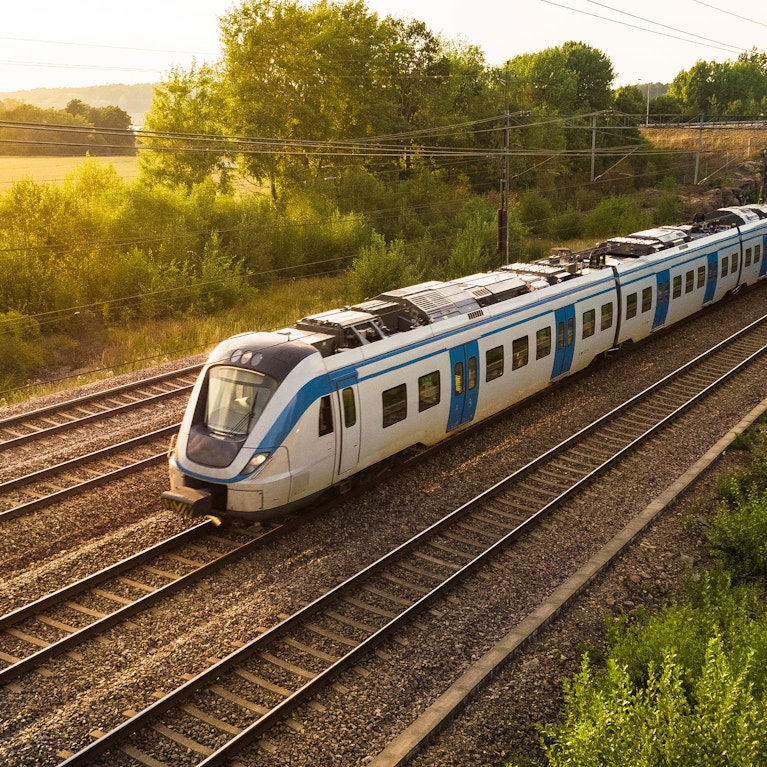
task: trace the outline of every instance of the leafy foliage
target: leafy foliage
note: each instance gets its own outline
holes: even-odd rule
[[[393,288],[418,283],[421,277],[420,272],[406,253],[404,242],[399,239],[388,245],[380,234],[374,234],[370,246],[363,248],[359,257],[355,259],[349,273],[349,284],[352,295],[358,300],[369,298]]]
[[[135,154],[135,138],[129,130],[131,117],[123,110],[115,106],[96,108],[77,100],[71,100],[64,110],[44,109],[14,100],[0,101],[0,120],[9,124],[3,126],[3,155],[38,156],[46,155],[69,156]],[[85,130],[90,127],[109,129],[108,132],[92,132]]]

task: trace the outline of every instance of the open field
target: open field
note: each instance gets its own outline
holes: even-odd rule
[[[753,127],[745,128],[705,126],[702,133],[697,127],[678,128],[678,127],[641,129],[641,133],[657,147],[696,152],[700,139],[701,152],[716,155],[730,155],[735,161],[760,160],[767,146],[767,127],[761,128]]]
[[[79,164],[85,161],[85,157],[32,157],[0,156],[0,194],[7,191],[15,181],[28,177],[38,183],[59,183]],[[116,156],[114,157],[97,157],[87,158],[105,165],[113,165],[118,174],[126,181],[132,180],[138,176],[138,158],[134,156]]]

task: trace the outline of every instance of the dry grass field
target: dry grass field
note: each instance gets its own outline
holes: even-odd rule
[[[700,141],[701,153],[706,156],[728,158],[737,163],[760,160],[767,146],[767,126],[760,128],[704,127],[702,134],[698,128],[656,128],[642,129],[641,133],[657,147],[682,151],[696,152]]]
[[[4,193],[11,187],[12,183],[28,177],[38,183],[54,183],[61,182],[79,164],[86,159],[82,157],[28,157],[0,156],[0,194]],[[134,179],[138,174],[137,157],[117,156],[113,157],[94,157],[89,159],[108,165],[113,165],[118,174],[127,181]]]

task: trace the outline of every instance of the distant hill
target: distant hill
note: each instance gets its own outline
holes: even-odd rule
[[[153,83],[131,85],[115,84],[77,88],[41,88],[11,92],[0,92],[0,100],[13,99],[42,108],[63,109],[72,99],[78,99],[87,104],[94,107],[118,106],[131,116],[133,126],[138,127],[142,126],[145,112],[149,109],[153,96]]]

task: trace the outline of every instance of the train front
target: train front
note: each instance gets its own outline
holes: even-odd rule
[[[162,507],[191,516],[238,516],[262,521],[300,504],[291,495],[290,451],[286,443],[307,405],[307,382],[322,379],[321,355],[310,344],[289,342],[276,333],[248,333],[225,340],[212,352],[195,385],[176,441],[169,455],[170,490],[162,494]]]

